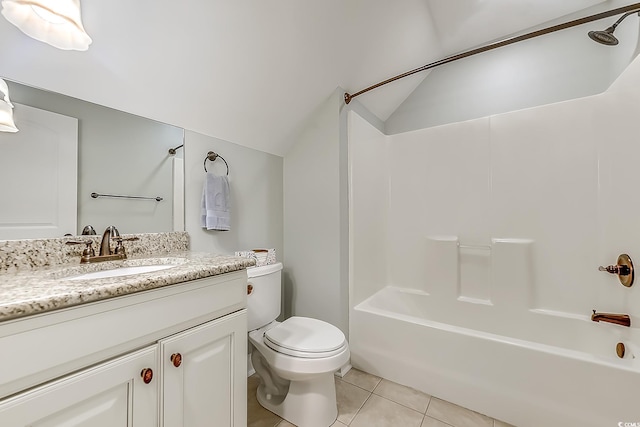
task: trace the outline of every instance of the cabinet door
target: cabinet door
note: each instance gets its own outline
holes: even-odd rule
[[[147,385],[140,376],[143,369],[157,367],[157,345],[146,349],[140,350],[88,369],[7,399],[0,401],[0,426],[23,427],[125,427],[156,427],[158,415],[158,378],[153,378]]]
[[[238,312],[185,331],[161,341],[162,397],[162,426],[167,427],[246,427],[246,374],[247,328],[246,309]]]

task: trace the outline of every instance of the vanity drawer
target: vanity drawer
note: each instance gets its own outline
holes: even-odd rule
[[[0,398],[144,346],[162,338],[246,307],[246,271],[234,272],[88,304],[0,323]]]

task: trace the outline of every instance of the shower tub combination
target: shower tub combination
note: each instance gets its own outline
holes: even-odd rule
[[[569,316],[538,310],[498,314],[489,307],[457,301],[466,316],[455,316],[462,311],[453,306],[444,306],[427,293],[410,289],[386,287],[354,307],[351,312],[350,342],[353,366],[521,427],[591,426],[596,427],[617,426],[621,423],[640,423],[640,335],[637,328],[595,323],[587,316]],[[623,359],[616,356],[616,346],[619,341],[625,345],[626,351]]]
[[[631,327],[592,321],[590,312],[576,314],[589,301],[598,302],[597,286],[587,274],[555,294],[556,275],[539,273],[569,258],[572,265],[592,268],[579,256],[597,249],[601,255],[610,248],[596,248],[596,242],[634,243],[632,237],[599,238],[618,217],[604,202],[617,199],[600,195],[615,188],[604,184],[631,180],[597,152],[591,163],[576,167],[580,173],[598,164],[597,174],[590,169],[586,186],[576,186],[576,180],[539,180],[519,179],[520,173],[539,171],[550,157],[535,141],[509,142],[546,122],[564,122],[561,114],[574,108],[567,102],[560,107],[541,107],[498,119],[494,116],[393,135],[385,135],[355,113],[349,112],[348,132],[349,164],[349,237],[350,347],[353,366],[520,427],[595,427],[640,426],[640,317],[631,315]],[[600,226],[588,240],[578,226],[563,232],[559,219],[578,217],[580,205],[558,207],[559,215],[547,213],[562,198],[577,191],[597,212],[588,224]],[[615,89],[602,95],[622,106],[615,112],[629,114],[630,105],[637,105],[620,88],[637,83],[637,65],[633,65]],[[588,36],[602,44],[615,45],[614,29],[628,16],[639,13],[640,2],[608,13],[626,13],[605,31],[591,31]],[[635,315],[637,294],[618,292],[615,307]],[[560,142],[573,133],[573,111],[556,135],[543,134]],[[586,98],[576,101],[575,109],[595,114],[605,110]],[[424,70],[486,50],[481,48],[424,66]],[[619,123],[605,116],[593,129],[608,129]],[[533,187],[548,186],[549,192],[526,195]],[[492,219],[490,215],[508,204],[508,211]],[[380,85],[346,96],[347,101]],[[558,178],[568,170],[564,165],[556,171]],[[538,205],[545,213],[531,211]],[[490,48],[506,45],[501,40]],[[594,136],[592,147],[600,149]]]

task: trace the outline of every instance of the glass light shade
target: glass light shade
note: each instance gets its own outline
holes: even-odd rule
[[[7,83],[2,79],[0,79],[0,132],[17,132],[18,130],[14,123],[13,114],[13,106],[9,98],[9,92]]]
[[[82,25],[79,0],[1,0],[2,15],[10,22],[30,37],[64,50],[87,50],[92,41]]]
[[[14,132],[12,133],[18,132],[18,130],[14,123],[12,107],[4,101],[0,100],[0,132]]]

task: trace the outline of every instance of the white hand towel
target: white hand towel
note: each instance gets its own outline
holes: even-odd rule
[[[230,188],[227,175],[217,176],[211,173],[207,173],[203,189],[201,213],[201,226],[209,230],[230,231]]]

